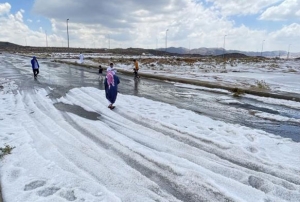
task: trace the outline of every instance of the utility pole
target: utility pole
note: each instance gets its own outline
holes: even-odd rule
[[[228,35],[224,35],[223,49],[223,58],[225,58],[225,37]]]
[[[46,47],[48,47],[47,32],[45,29],[46,41]]]
[[[68,51],[69,49],[69,36],[68,27],[68,23],[69,19],[66,20],[67,24],[67,33],[68,47]]]
[[[291,44],[289,44],[288,48],[287,59],[289,59],[289,57],[290,51],[289,53]]]
[[[263,54],[263,47],[265,39],[264,41],[263,39],[262,43],[261,56],[262,58]]]
[[[165,49],[165,53],[167,50],[167,36],[168,28],[166,31],[166,40]]]

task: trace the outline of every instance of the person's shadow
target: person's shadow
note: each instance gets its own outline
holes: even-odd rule
[[[104,81],[105,81],[104,77],[102,77],[100,76],[98,80],[99,86],[100,89],[104,89]]]
[[[37,77],[34,77],[34,82],[37,82],[35,83],[40,84],[40,82]]]
[[[98,80],[101,81],[105,80],[104,79],[104,75],[103,74],[99,74]]]
[[[139,87],[139,81],[140,83],[139,79],[134,79],[134,95],[138,95],[139,91],[138,89]]]

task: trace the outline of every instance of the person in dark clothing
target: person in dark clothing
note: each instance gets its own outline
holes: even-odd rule
[[[112,69],[113,68],[108,68],[105,80],[104,79],[105,91],[106,97],[110,104],[109,104],[108,108],[112,109],[116,107],[112,105],[115,103],[117,97],[118,91],[118,85],[120,82],[118,76],[116,76]]]
[[[99,74],[101,74],[102,76],[103,70],[103,69],[101,65],[99,65]]]
[[[101,76],[102,79],[103,73],[103,69],[101,65],[99,65],[98,74],[99,72],[99,80]]]
[[[34,76],[34,78],[37,78],[37,76],[39,73],[39,64],[35,56],[33,56],[33,59],[31,61],[32,68]]]
[[[138,74],[139,68],[138,61],[135,59],[133,60],[134,64],[134,69],[133,67],[135,78],[140,78]]]

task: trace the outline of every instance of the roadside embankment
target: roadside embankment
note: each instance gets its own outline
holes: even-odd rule
[[[260,90],[260,89],[256,90],[244,88],[242,88],[235,86],[228,86],[224,84],[206,81],[197,80],[195,79],[181,78],[169,76],[166,76],[158,74],[151,74],[147,73],[139,72],[139,75],[143,77],[155,79],[165,80],[169,81],[195,85],[211,88],[225,89],[226,90],[233,92],[239,91],[244,93],[249,94],[265,97],[266,97],[289,100],[300,102],[300,94],[284,92],[273,92],[269,90],[265,89]],[[81,64],[74,62],[64,61],[58,60],[54,60],[54,62],[64,63],[67,64],[85,67],[90,68],[98,68],[98,66],[90,64]],[[119,69],[118,68],[118,73],[120,73],[128,75],[132,75],[134,73],[131,71]],[[105,66],[104,69],[106,69]]]

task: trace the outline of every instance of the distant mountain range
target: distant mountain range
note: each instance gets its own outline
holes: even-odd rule
[[[1,42],[0,40],[0,48],[5,48],[18,47],[22,47],[19,45],[8,42]]]
[[[190,50],[186,48],[180,47],[168,47],[167,49],[161,48],[155,50],[134,48],[122,49],[110,49],[111,53],[116,51],[125,54],[128,52],[137,54],[141,52],[147,51],[152,54],[157,54],[162,55],[165,51],[169,53],[178,54],[185,54],[183,55],[193,54],[206,56],[210,55],[215,56],[225,54],[230,54],[235,53],[242,54],[248,56],[254,56],[275,57],[287,57],[287,51],[277,50],[279,51],[273,51],[253,52],[249,51],[231,50],[225,50],[222,48],[206,48],[204,47]],[[0,42],[0,50],[28,50],[32,51],[39,50],[41,51],[47,49],[47,51],[67,51],[70,50],[65,47],[37,47],[23,46],[8,42]],[[289,53],[289,57],[293,58],[300,57],[300,53]],[[98,51],[100,49],[86,49],[80,48],[80,51],[84,52],[89,50]],[[73,51],[79,48],[71,48]],[[160,53],[156,52],[159,51]]]
[[[249,56],[261,56],[261,55],[265,57],[280,57],[287,56],[287,51],[277,50],[279,51],[271,51],[255,52],[248,51],[232,50],[225,50],[222,48],[205,48],[205,47],[194,49],[189,50],[189,49],[181,47],[169,47],[166,49],[162,48],[158,49],[161,51],[165,51],[170,53],[183,54],[190,54],[209,55],[214,55],[212,56],[218,55],[234,53],[238,53],[243,54]],[[300,53],[290,53],[289,57],[299,57],[300,55]]]

